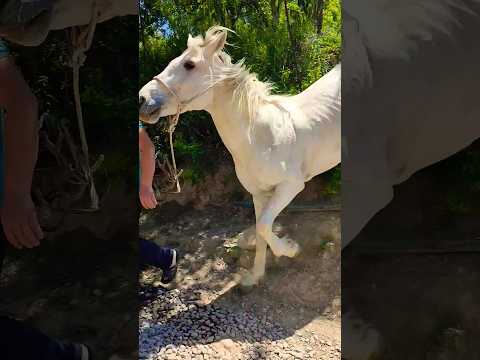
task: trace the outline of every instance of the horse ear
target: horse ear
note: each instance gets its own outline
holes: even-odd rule
[[[206,46],[206,50],[209,56],[210,56],[223,49],[226,43],[227,37],[227,31],[219,31],[213,38]]]
[[[194,39],[190,33],[188,36],[187,45],[187,47],[191,47],[193,45],[193,41]]]

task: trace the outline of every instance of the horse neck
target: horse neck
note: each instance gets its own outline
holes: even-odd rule
[[[242,155],[246,155],[247,151],[251,151],[251,146],[249,136],[249,117],[245,107],[241,108],[233,98],[233,90],[228,84],[215,87],[214,102],[207,110],[211,115],[217,130],[223,142],[234,158],[238,158]]]

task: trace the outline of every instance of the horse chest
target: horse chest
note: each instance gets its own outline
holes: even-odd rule
[[[262,161],[258,159],[251,159],[244,161],[234,159],[236,173],[240,182],[248,192],[252,193],[270,191],[279,183],[285,179],[287,175],[287,170],[285,164],[281,163],[282,162],[271,163],[267,161]]]

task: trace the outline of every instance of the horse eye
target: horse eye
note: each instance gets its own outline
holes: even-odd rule
[[[191,70],[195,68],[195,64],[191,61],[186,61],[184,64],[184,68],[187,70]]]

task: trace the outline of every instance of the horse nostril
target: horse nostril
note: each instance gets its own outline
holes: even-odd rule
[[[159,100],[154,97],[148,96],[139,95],[139,112],[141,115],[148,116],[152,115],[154,113],[159,112],[160,108],[161,108],[162,104]]]

